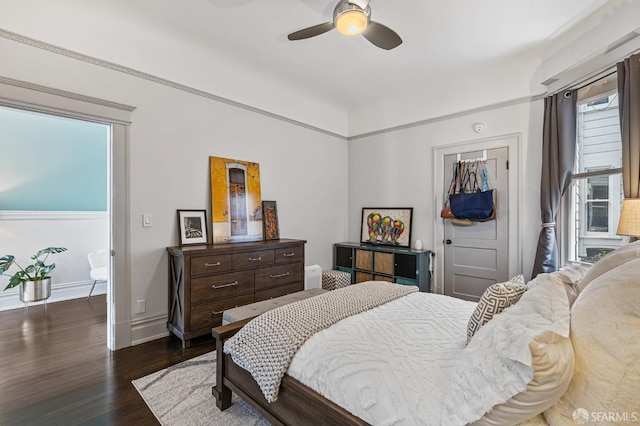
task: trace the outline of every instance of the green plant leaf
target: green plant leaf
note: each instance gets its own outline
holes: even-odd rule
[[[15,257],[12,255],[8,255],[1,258],[0,259],[0,275],[8,270],[14,262]]]
[[[47,247],[49,248],[42,249],[38,251],[35,255],[30,258],[33,260],[35,260],[44,254],[54,254],[63,252],[67,250],[66,248],[58,247]]]
[[[5,290],[15,287],[20,284],[23,280],[23,275],[25,274],[21,271],[15,274],[10,280]]]
[[[48,255],[59,253],[66,251],[68,249],[61,247],[50,247],[40,250],[30,258],[36,262],[23,269],[19,264],[15,262],[15,257],[12,255],[7,255],[0,258],[0,276],[5,272],[14,264],[20,269],[13,276],[6,274],[11,277],[6,289],[12,288],[20,284],[21,282],[31,280],[37,280],[46,278],[51,271],[55,268],[55,262],[48,265],[45,264]],[[39,258],[44,255],[46,255],[43,260]]]
[[[51,264],[51,265],[46,266],[40,270],[39,275],[42,277],[40,278],[45,278],[55,267],[56,266],[55,264]]]

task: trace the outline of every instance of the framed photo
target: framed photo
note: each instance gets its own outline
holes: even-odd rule
[[[362,243],[396,246],[409,248],[411,240],[411,232],[412,212],[413,208],[372,208],[368,207],[362,209],[361,238]]]
[[[279,225],[278,218],[276,201],[262,201],[263,235],[263,240],[272,240],[279,239]]]
[[[179,242],[181,246],[196,244],[208,244],[207,219],[206,214],[206,210],[177,210],[179,235]]]

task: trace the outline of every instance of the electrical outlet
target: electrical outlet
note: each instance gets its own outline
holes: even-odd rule
[[[143,227],[151,227],[152,225],[152,218],[151,214],[144,214],[142,215],[143,221]]]
[[[138,314],[145,313],[146,309],[146,299],[136,300],[136,313]]]

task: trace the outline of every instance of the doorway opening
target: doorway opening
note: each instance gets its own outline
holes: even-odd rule
[[[106,124],[58,116],[53,114],[0,106],[0,139],[3,145],[3,155],[0,159],[0,170],[2,218],[0,229],[3,235],[3,249],[16,257],[16,263],[24,265],[36,251],[48,247],[64,247],[65,251],[48,260],[58,265],[51,274],[53,290],[50,297],[36,304],[56,302],[95,295],[107,294],[108,280],[94,281],[91,277],[90,254],[110,248],[109,183],[109,155],[111,143],[111,127]],[[17,288],[0,294],[0,310],[19,308],[23,306],[16,294]],[[10,274],[18,269],[15,264],[8,272]]]
[[[21,81],[5,78],[0,85],[0,107],[11,108],[28,112],[44,114],[67,120],[79,120],[85,123],[98,124],[108,129],[109,140],[105,152],[107,166],[106,189],[105,195],[107,207],[102,213],[108,225],[106,233],[109,253],[108,281],[106,286],[107,330],[107,349],[114,350],[131,346],[131,312],[129,308],[130,294],[128,233],[129,219],[128,194],[128,143],[131,112],[136,108],[128,106],[33,84],[26,88]],[[3,219],[7,216],[18,217],[21,213],[10,213],[0,210]],[[91,289],[89,284],[82,296],[86,297]],[[88,260],[86,255],[81,262],[88,268]],[[60,262],[55,273],[62,271]],[[46,161],[45,157],[34,155],[42,161]]]

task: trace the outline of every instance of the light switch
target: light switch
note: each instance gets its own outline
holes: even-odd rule
[[[152,225],[152,218],[151,214],[143,214],[143,227],[151,227]]]

